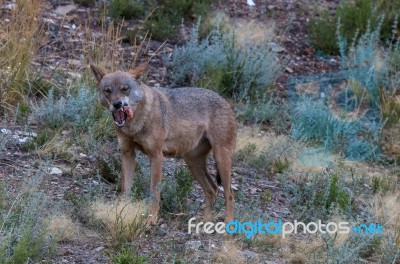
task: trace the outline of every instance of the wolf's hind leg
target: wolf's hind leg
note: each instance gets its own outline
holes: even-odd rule
[[[207,167],[207,157],[211,149],[211,145],[207,142],[201,141],[195,149],[188,153],[183,157],[195,179],[197,180],[202,188],[205,195],[205,199],[204,216],[205,220],[210,220],[212,216],[212,210],[215,203],[217,190],[218,188],[216,184],[212,179],[208,172]]]

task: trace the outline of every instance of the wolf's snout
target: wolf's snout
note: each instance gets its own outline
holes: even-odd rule
[[[114,102],[113,101],[113,106],[115,110],[117,110],[121,108],[123,103],[122,104],[122,100],[118,100]]]

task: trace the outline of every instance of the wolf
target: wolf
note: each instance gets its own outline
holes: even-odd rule
[[[109,110],[113,117],[116,135],[121,152],[122,166],[122,193],[129,195],[133,182],[135,167],[135,154],[138,149],[150,158],[151,178],[150,191],[154,195],[150,207],[150,215],[146,222],[150,225],[156,224],[159,210],[160,196],[159,186],[162,176],[162,167],[163,157],[176,157],[183,158],[191,173],[203,189],[205,196],[205,203],[203,215],[205,219],[210,219],[217,194],[218,186],[210,175],[207,168],[207,158],[211,150],[216,161],[217,173],[216,179],[218,184],[223,186],[226,210],[224,221],[229,222],[234,220],[234,196],[231,187],[231,176],[232,162],[236,140],[237,126],[235,116],[228,102],[216,93],[208,89],[187,87],[177,88],[162,88],[150,87],[138,81],[139,76],[146,68],[146,63],[126,72],[119,71],[110,73],[99,67],[92,64],[90,66],[97,82],[100,103]]]

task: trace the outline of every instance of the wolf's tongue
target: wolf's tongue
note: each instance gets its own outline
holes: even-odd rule
[[[116,111],[113,113],[115,121],[119,122],[117,123],[122,123],[124,120],[124,112],[119,110],[120,111]]]

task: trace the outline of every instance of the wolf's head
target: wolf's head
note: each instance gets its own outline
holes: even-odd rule
[[[109,109],[112,114],[115,123],[117,127],[121,128],[125,125],[127,118],[132,118],[139,104],[142,100],[144,96],[144,93],[137,80],[136,80],[146,68],[148,64],[143,64],[127,72],[122,72],[118,71],[113,73],[106,73],[105,70],[91,64],[90,66],[98,83],[98,87],[99,99],[102,105],[108,109]]]

